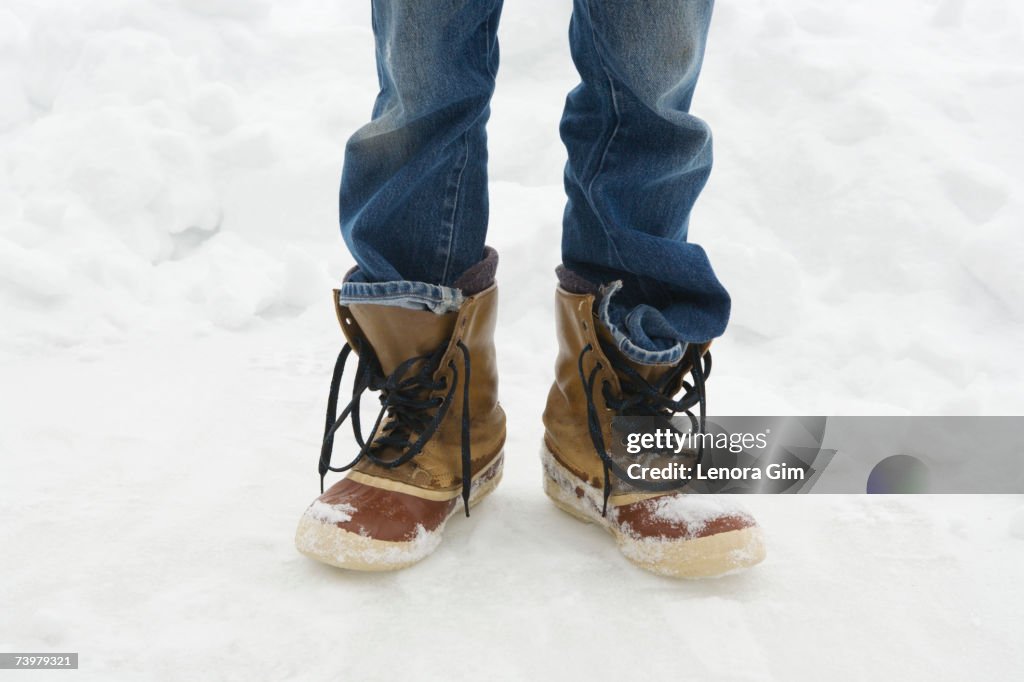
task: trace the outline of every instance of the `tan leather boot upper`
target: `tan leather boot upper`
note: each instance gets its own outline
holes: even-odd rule
[[[604,487],[604,472],[600,458],[596,455],[587,422],[585,386],[581,379],[580,362],[582,353],[582,373],[588,378],[595,372],[595,399],[601,431],[606,444],[612,444],[611,422],[616,413],[600,399],[602,384],[607,381],[613,394],[622,396],[620,379],[603,349],[601,341],[607,346],[614,347],[610,334],[595,313],[595,295],[571,293],[559,287],[556,294],[556,329],[559,350],[555,365],[555,380],[550,389],[543,418],[546,429],[545,442],[553,454],[580,478],[595,487]],[[628,365],[649,382],[653,383],[670,372],[679,372],[667,390],[673,394],[678,391],[689,365],[688,360],[669,364],[639,364],[622,355],[618,359]],[[710,346],[709,342],[701,350],[702,355]]]
[[[458,489],[462,482],[459,457],[462,441],[463,386],[465,379],[465,365],[459,342],[468,349],[470,360],[469,403],[472,470],[474,476],[499,453],[505,441],[505,415],[497,400],[498,381],[494,342],[497,306],[497,287],[492,286],[483,292],[467,298],[458,311],[440,315],[430,312],[371,304],[337,305],[338,318],[347,339],[355,348],[367,348],[375,354],[385,375],[390,375],[399,364],[412,357],[428,354],[445,344],[445,351],[433,378],[444,383],[446,388],[433,391],[433,396],[440,397],[456,384],[451,404],[437,431],[417,456],[406,465],[391,469],[364,460],[355,467],[354,471],[432,491],[450,491]],[[401,453],[389,452],[390,458]]]

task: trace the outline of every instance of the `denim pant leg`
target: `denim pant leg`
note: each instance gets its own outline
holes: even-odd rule
[[[482,257],[488,216],[485,127],[498,64],[497,28],[502,0],[373,0],[372,15],[380,89],[370,122],[353,134],[346,147],[339,202],[342,235],[360,269],[350,277],[353,282],[414,282],[446,286]]]
[[[602,311],[622,350],[640,362],[670,362],[679,357],[686,342],[705,342],[725,331],[730,307],[729,295],[717,279],[702,247],[686,241],[690,210],[708,177],[713,159],[709,126],[688,112],[702,62],[713,0],[650,0],[646,2],[619,2],[615,0],[575,0],[570,33],[572,54],[582,82],[568,95],[560,131],[569,155],[564,177],[567,196],[562,247],[564,265],[594,283],[622,282],[609,288]]]

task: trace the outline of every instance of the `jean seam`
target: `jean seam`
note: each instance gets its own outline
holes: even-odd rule
[[[594,51],[608,84],[609,96],[615,118],[615,124],[605,144],[599,161],[585,189],[585,194],[588,204],[608,238],[608,245],[615,254],[615,261],[622,267],[622,260],[618,255],[610,230],[604,218],[598,210],[593,198],[593,185],[604,170],[605,163],[611,148],[622,125],[622,118],[617,99],[614,81],[599,47],[594,23],[592,5],[591,0],[586,0],[588,20]]]
[[[491,17],[489,14],[485,21],[484,59],[487,71],[493,79],[496,77],[496,72],[492,66],[492,62],[491,57],[493,50],[494,35],[491,30]]]
[[[379,28],[380,23],[377,16],[378,10],[376,2],[371,2],[370,12],[371,16],[371,27],[375,41],[375,49],[376,57],[375,64],[378,83],[378,90],[383,90],[384,86],[384,79],[382,71],[382,65],[384,58],[383,50],[380,49]]]
[[[439,252],[444,255],[444,263],[439,283],[444,284],[448,281],[452,255],[452,246],[454,242],[455,221],[459,205],[459,198],[464,172],[468,164],[469,154],[469,129],[459,139],[461,143],[461,155],[457,160],[448,181],[449,197],[445,203],[451,203],[451,211],[447,220],[442,219],[441,242]]]
[[[445,284],[449,281],[456,218],[459,206],[459,198],[463,176],[469,160],[470,135],[477,119],[474,120],[461,137],[462,145],[462,156],[457,164],[458,172],[454,182],[454,188],[451,201],[452,205],[450,217],[447,223],[446,243],[443,247],[445,254],[445,260],[442,273],[441,284]],[[483,52],[482,56],[485,70],[491,74],[489,50],[491,19],[489,15],[484,21],[483,46]],[[446,235],[441,235],[443,241]],[[446,227],[442,223],[442,228]]]

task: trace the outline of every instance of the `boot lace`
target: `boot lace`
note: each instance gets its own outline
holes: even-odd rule
[[[375,357],[356,348],[359,358],[350,401],[339,414],[337,410],[341,382],[347,359],[353,348],[351,344],[345,344],[336,361],[330,386],[324,434],[318,466],[321,494],[324,490],[324,482],[327,472],[346,472],[364,459],[384,468],[396,468],[412,460],[436,432],[450,407],[459,383],[459,369],[454,357],[447,363],[452,372],[450,387],[445,379],[435,380],[434,376],[443,358],[445,345],[428,354],[409,358],[398,365],[390,375],[385,375]],[[456,343],[462,358],[462,415],[461,442],[462,498],[466,515],[469,516],[469,501],[471,485],[471,468],[469,391],[471,362],[468,349],[461,340]],[[334,436],[346,419],[350,419],[353,435],[360,448],[356,455],[348,464],[338,467],[332,466]],[[381,409],[367,438],[363,439],[359,408],[362,395],[367,390],[379,392]],[[397,450],[398,454],[389,458],[383,454],[385,449]]]
[[[706,395],[705,382],[710,373],[712,364],[710,352],[701,353],[699,346],[690,343],[684,355],[691,365],[687,371],[683,362],[677,370],[667,372],[652,384],[621,359],[615,351],[607,349],[605,354],[620,380],[621,396],[614,396],[610,381],[602,380],[601,392],[606,406],[620,415],[671,418],[680,413],[686,413],[695,433],[703,434],[706,427]],[[631,480],[625,469],[610,456],[606,448],[594,396],[594,390],[598,372],[604,367],[599,360],[587,376],[584,367],[584,357],[595,349],[589,343],[582,349],[578,359],[578,369],[587,402],[588,427],[593,445],[602,462],[604,475],[602,516],[606,514],[608,501],[612,491],[611,473],[623,480],[629,479],[633,487],[652,492],[661,492],[680,488],[678,481]],[[691,375],[694,383],[682,380],[683,395],[675,400],[673,388],[684,370]],[[696,464],[703,458],[703,441],[698,439]],[[694,406],[699,408],[699,416],[693,413]]]

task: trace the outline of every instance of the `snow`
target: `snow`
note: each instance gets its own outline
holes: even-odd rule
[[[319,489],[315,466],[330,369],[341,339],[330,305],[330,289],[351,264],[336,230],[336,194],[345,138],[368,116],[376,88],[367,2],[225,0],[6,0],[0,7],[0,501],[0,651],[80,651],[82,679],[574,679],[687,676],[716,680],[900,679],[915,680],[1007,679],[1024,669],[1021,504],[1020,496],[764,497],[743,500],[765,529],[769,558],[752,571],[714,581],[679,583],[643,573],[627,562],[607,535],[554,509],[540,489],[540,416],[554,358],[552,303],[562,201],[558,114],[574,76],[566,45],[567,0],[509,1],[502,24],[502,64],[491,127],[492,244],[501,252],[498,344],[502,398],[511,428],[503,483],[468,519],[454,518],[438,551],[416,568],[385,575],[353,574],[314,564],[291,547],[296,523]],[[692,218],[691,236],[706,247],[735,301],[731,329],[716,345],[709,404],[717,414],[1021,414],[1024,409],[1024,241],[1020,240],[1024,102],[1024,9],[1009,0],[924,0],[914,3],[719,2],[694,108],[715,132],[716,168]]]
[[[356,510],[352,505],[346,504],[331,505],[323,502],[318,499],[313,502],[309,509],[306,510],[305,514],[315,519],[328,523],[340,523],[349,521]]]
[[[436,550],[443,538],[443,527],[429,531],[419,523],[411,540],[399,543],[377,541],[364,533],[359,534],[336,532],[332,526],[328,526],[317,520],[309,521],[316,516],[306,512],[296,531],[295,543],[303,552],[315,557],[326,558],[330,562],[338,562],[348,566],[364,564],[377,567],[378,572],[384,565],[390,568],[412,565],[428,556]]]
[[[717,518],[728,517],[750,518],[749,511],[739,501],[739,496],[683,495],[671,495],[657,498],[653,511],[653,516],[688,528],[690,535],[695,536],[701,532],[708,522]]]
[[[1020,540],[1024,540],[1024,505],[1013,512],[1009,521],[1009,532],[1012,537]]]

